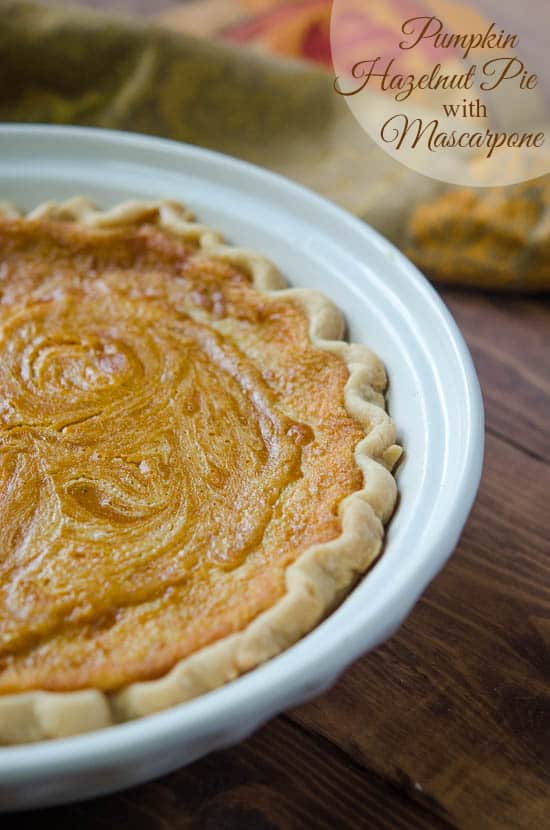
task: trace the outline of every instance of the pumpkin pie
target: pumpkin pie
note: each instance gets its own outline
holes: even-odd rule
[[[23,217],[7,204],[0,209],[0,744],[18,743],[74,734],[154,712],[220,686],[281,652],[307,633],[339,602],[378,555],[397,492],[391,470],[400,453],[384,403],[385,373],[378,359],[364,346],[344,343],[342,317],[334,305],[317,291],[288,289],[275,266],[260,255],[225,244],[221,235],[197,222],[185,207],[172,201],[128,202],[103,212],[79,197],[62,204],[46,203]]]

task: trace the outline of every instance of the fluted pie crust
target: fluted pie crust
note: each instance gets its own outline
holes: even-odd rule
[[[80,197],[61,204],[45,203],[23,217],[10,205],[0,205],[0,533],[0,745],[73,735],[162,710],[222,685],[286,649],[314,627],[342,599],[378,555],[397,494],[392,469],[401,452],[384,401],[386,378],[381,362],[366,346],[342,342],[344,320],[334,305],[317,291],[287,288],[275,265],[256,253],[226,245],[218,233],[196,222],[188,209],[173,201],[127,202],[102,212]]]

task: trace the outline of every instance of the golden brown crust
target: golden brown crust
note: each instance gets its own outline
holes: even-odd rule
[[[287,648],[315,626],[378,556],[383,536],[383,525],[390,517],[396,498],[396,483],[390,471],[401,451],[395,444],[395,428],[384,408],[385,374],[381,363],[365,346],[342,342],[343,318],[333,304],[316,291],[284,288],[285,282],[273,264],[255,253],[225,245],[219,234],[197,223],[186,209],[172,201],[125,203],[106,211],[97,211],[89,201],[79,198],[62,204],[46,203],[28,214],[28,218],[77,222],[96,229],[129,225],[146,218],[181,238],[195,243],[209,256],[234,264],[249,274],[256,289],[281,298],[289,297],[307,311],[310,323],[310,338],[314,345],[339,356],[348,367],[349,377],[345,389],[345,408],[366,434],[355,449],[355,460],[364,477],[364,487],[345,498],[339,506],[343,532],[334,540],[308,548],[286,571],[286,594],[240,631],[203,648],[176,664],[168,673],[158,679],[134,683],[110,695],[94,690],[75,692],[30,692],[0,696],[0,744],[39,740],[86,731],[157,711],[218,687]],[[0,214],[15,216],[13,208],[0,205]]]

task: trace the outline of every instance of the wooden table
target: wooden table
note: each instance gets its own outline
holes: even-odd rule
[[[199,828],[251,830],[257,828],[379,828],[386,830],[459,827],[468,830],[543,830],[550,825],[550,703],[549,696],[550,584],[550,299],[511,298],[447,290],[441,292],[466,336],[480,376],[486,404],[487,434],[485,470],[479,497],[454,556],[393,640],[356,663],[329,693],[303,707],[281,715],[240,746],[214,754],[157,782],[92,802],[2,819],[2,827],[33,828],[46,820],[57,828]],[[148,8],[154,0],[121,0],[118,5]],[[92,5],[107,5],[103,0],[87,1]]]

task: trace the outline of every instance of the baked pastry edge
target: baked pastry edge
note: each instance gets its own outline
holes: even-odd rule
[[[365,436],[355,447],[355,460],[364,477],[364,487],[344,498],[340,505],[343,532],[336,539],[307,548],[286,571],[286,594],[244,629],[203,648],[179,662],[160,679],[136,682],[110,695],[94,689],[71,692],[34,691],[0,696],[0,745],[31,742],[83,733],[162,710],[221,686],[285,650],[313,628],[331,611],[378,556],[383,542],[383,527],[393,513],[398,489],[391,471],[402,451],[395,443],[395,426],[386,411],[383,394],[386,386],[385,371],[379,359],[365,346],[343,342],[343,317],[334,304],[319,292],[308,289],[289,289],[277,268],[267,258],[246,249],[226,245],[221,234],[197,222],[185,207],[171,200],[125,202],[105,211],[98,210],[86,198],[78,197],[63,203],[45,202],[27,214],[27,218],[76,222],[96,228],[128,225],[153,216],[159,226],[189,241],[195,241],[207,255],[232,263],[249,273],[256,289],[298,302],[308,314],[311,343],[339,356],[348,366],[349,376],[344,392],[346,411],[364,428]],[[13,206],[0,203],[0,216],[19,216]]]

